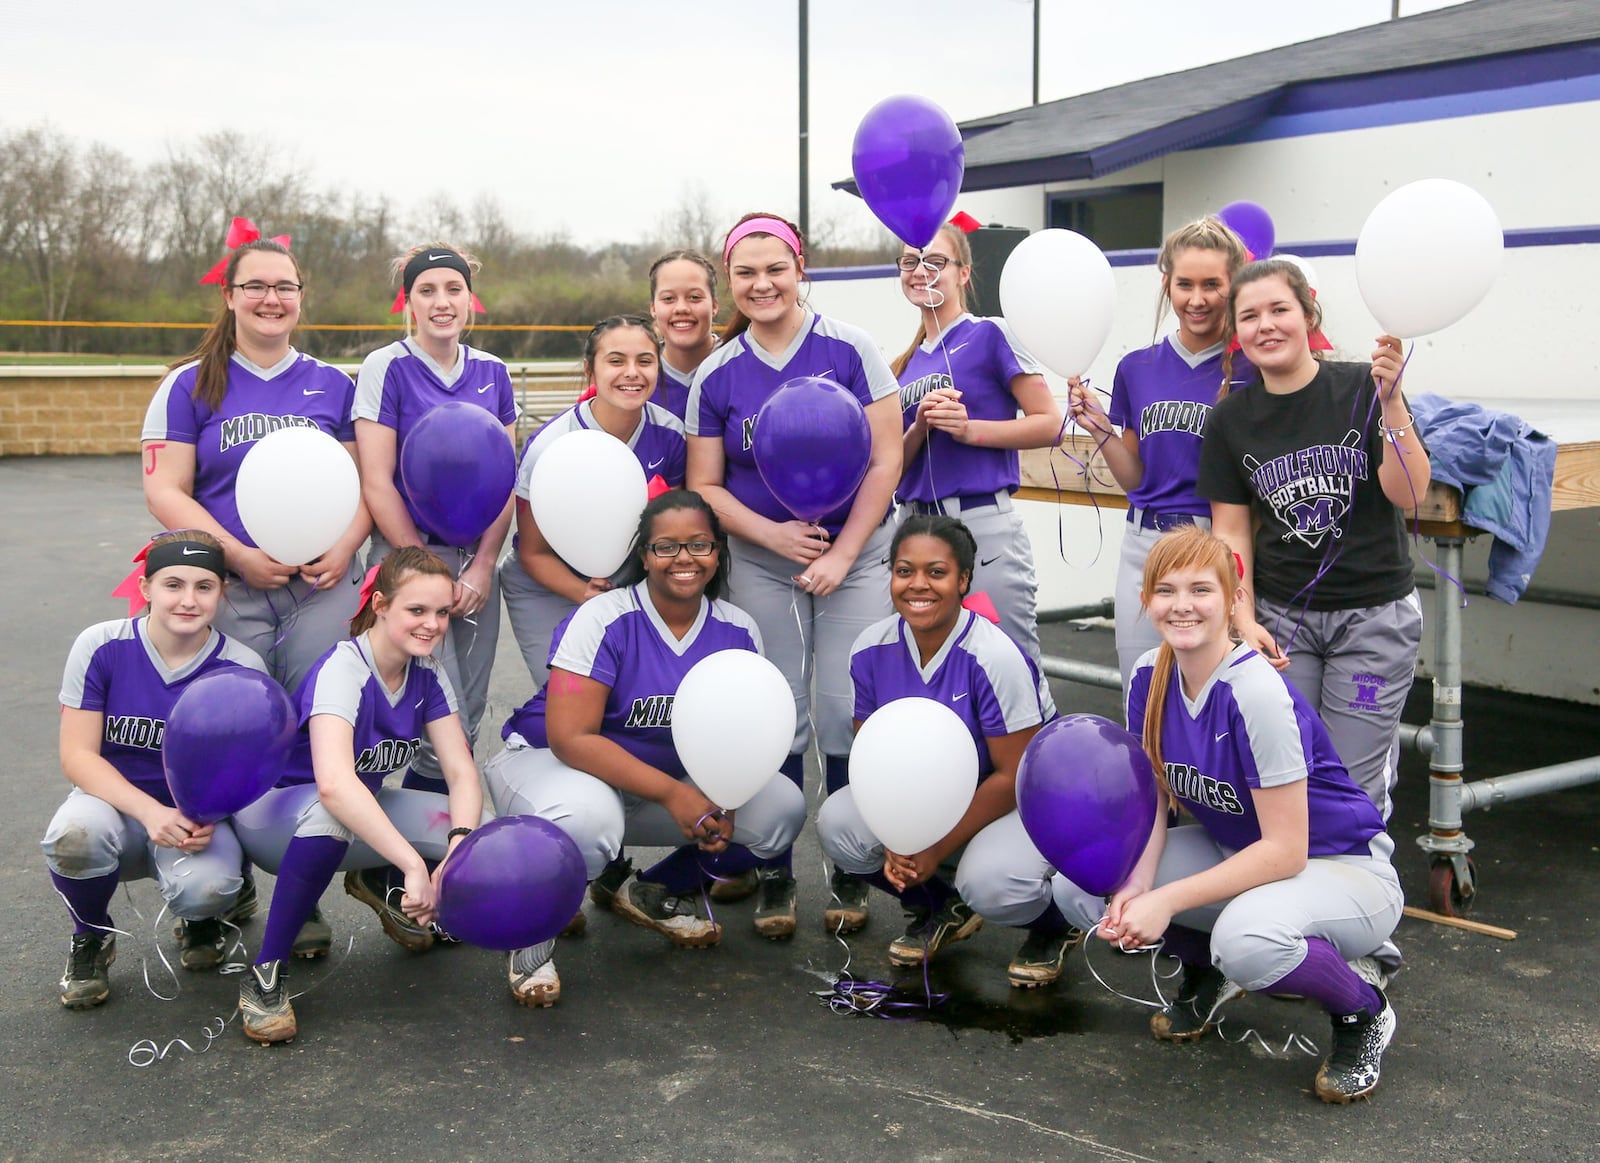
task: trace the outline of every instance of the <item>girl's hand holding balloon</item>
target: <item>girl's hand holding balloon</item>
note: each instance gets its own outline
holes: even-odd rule
[[[1240,640],[1249,645],[1260,654],[1277,670],[1283,671],[1288,668],[1290,660],[1272,635],[1256,621],[1240,615],[1235,623]]]
[[[961,393],[954,389],[938,389],[927,394],[918,404],[918,419],[929,429],[945,432],[959,442],[964,442],[967,430],[969,417],[965,406],[960,403]]]
[[[1078,426],[1086,431],[1110,436],[1114,434],[1113,426],[1103,410],[1093,390],[1083,385],[1079,377],[1074,376],[1069,379],[1068,409],[1070,417]]]
[[[915,854],[907,856],[885,850],[884,875],[898,890],[903,891],[927,881],[937,872],[943,857],[934,847]]]
[[[828,533],[818,525],[798,520],[772,523],[766,547],[787,559],[807,567],[829,549]]]
[[[835,546],[810,563],[804,573],[796,577],[795,581],[812,596],[828,596],[842,585],[855,559],[854,555],[847,555]]]
[[[252,588],[262,590],[282,588],[300,571],[297,567],[282,564],[260,549],[234,542],[229,545],[226,555],[228,567]]]
[[[417,868],[405,874],[404,889],[400,904],[401,911],[420,924],[426,925],[434,920],[436,913],[436,893],[434,881],[425,866],[420,861]]]
[[[686,839],[697,843],[701,849],[709,853],[721,852],[726,847],[733,833],[733,821],[730,813],[726,813],[689,783],[677,781],[663,804],[672,816]]]
[[[299,571],[301,578],[318,590],[328,590],[343,581],[348,575],[353,555],[337,553],[332,549],[301,567]]]
[[[452,616],[471,617],[480,611],[486,603],[486,596],[490,590],[494,564],[493,559],[484,555],[478,555],[456,581],[454,592],[454,600],[451,610]]]
[[[214,831],[214,825],[201,825],[188,818],[177,808],[157,804],[154,810],[142,821],[149,837],[158,846],[180,850],[188,854],[194,854],[202,851],[208,846]]]
[[[1377,347],[1371,358],[1373,380],[1377,385],[1380,399],[1385,405],[1395,399],[1404,365],[1402,341],[1394,336],[1384,335],[1377,338]]]
[[[613,588],[611,582],[604,578],[589,578],[583,596],[580,600],[580,604],[609,591]]]
[[[1143,892],[1121,902],[1100,926],[1100,933],[1106,941],[1124,949],[1133,949],[1154,944],[1165,934],[1172,920],[1172,909],[1167,906],[1160,891]]]

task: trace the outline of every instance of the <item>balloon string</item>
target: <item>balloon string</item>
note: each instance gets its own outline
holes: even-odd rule
[[[1469,604],[1468,595],[1462,582],[1432,559],[1424,550],[1421,544],[1420,522],[1421,499],[1418,495],[1414,481],[1405,460],[1408,453],[1401,447],[1397,436],[1389,435],[1389,440],[1399,457],[1399,464],[1406,478],[1412,502],[1411,538],[1414,549],[1428,567],[1439,577],[1449,582],[1460,594],[1460,608],[1466,608]],[[1402,379],[1404,372],[1416,350],[1414,342],[1411,349],[1406,353],[1397,383]],[[1377,405],[1378,395],[1375,391],[1373,405]]]
[[[273,599],[273,590],[261,590],[273,618],[274,627],[277,633],[267,654],[273,659],[277,659],[291,629],[297,620],[301,605],[314,592],[316,587],[297,577],[290,580],[283,588],[291,597],[293,604],[284,614],[280,613]],[[296,580],[309,587],[305,595],[297,594],[294,587]],[[287,668],[274,665],[274,671],[281,669],[287,674]]]
[[[1104,548],[1104,515],[1093,486],[1111,487],[1099,479],[1092,468],[1095,455],[1099,454],[1110,434],[1100,434],[1087,462],[1081,460],[1064,446],[1067,430],[1074,422],[1069,414],[1065,416],[1048,460],[1057,502],[1057,526],[1058,554],[1063,563],[1079,569],[1068,557],[1065,547],[1064,515],[1062,508],[1065,490],[1055,466],[1054,455],[1058,451],[1077,467],[1077,474],[1084,482],[1084,491],[1095,514],[1097,538],[1096,548],[1089,562],[1080,568],[1089,569],[1095,564]],[[1083,387],[1097,391],[1087,376],[1080,381]],[[1086,429],[1082,429],[1093,438],[1095,434]]]

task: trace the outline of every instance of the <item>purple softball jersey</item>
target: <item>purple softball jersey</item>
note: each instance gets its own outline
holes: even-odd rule
[[[720,437],[726,457],[725,486],[739,501],[763,517],[782,523],[794,517],[772,493],[761,477],[752,452],[754,427],[759,409],[783,384],[798,377],[815,376],[832,380],[852,392],[863,406],[898,392],[898,385],[876,344],[863,330],[808,312],[798,334],[785,352],[774,357],[743,333],[716,349],[699,368],[689,399],[685,423],[688,435]],[[835,536],[848,516],[854,497],[818,522]]]
[[[195,679],[224,668],[237,666],[266,673],[266,666],[252,650],[213,630],[206,644],[193,658],[177,669],[168,668],[146,636],[146,618],[103,622],[81,631],[67,659],[59,700],[64,707],[101,712],[104,720],[100,753],[128,782],[167,806],[175,806],[165,781],[161,750],[167,721],[174,703]]]
[[[761,638],[754,622],[742,610],[726,602],[702,599],[700,616],[681,641],[669,631],[651,601],[644,583],[602,594],[580,605],[556,631],[548,665],[598,681],[609,688],[600,732],[640,760],[679,780],[687,778],[671,737],[672,703],[683,677],[700,659],[719,651],[734,649],[761,652]],[[516,734],[533,747],[549,748],[545,719],[546,690],[542,688],[530,701],[511,715],[502,733],[506,739]]]
[[[694,373],[682,373],[663,360],[660,365],[660,372],[656,389],[650,402],[665,409],[682,421],[686,416],[688,401],[694,378]]]
[[[1224,345],[1219,343],[1198,353],[1189,353],[1173,333],[1147,348],[1127,354],[1118,364],[1107,416],[1117,426],[1136,431],[1143,471],[1140,485],[1128,494],[1130,506],[1160,513],[1180,513],[1210,517],[1210,504],[1196,493],[1202,432],[1222,386]],[[1229,382],[1242,387],[1254,376],[1254,368],[1242,354],[1235,352]]]
[[[967,315],[953,322],[939,339],[927,341],[915,348],[900,375],[900,395],[904,428],[910,428],[921,400],[931,391],[953,388],[961,392],[961,400],[971,419],[994,421],[1014,420],[1020,411],[1010,385],[1016,377],[1040,373],[1039,365],[1014,343],[1001,321]],[[1014,492],[1020,483],[1018,451],[962,444],[945,432],[930,431],[924,444],[907,466],[896,494],[900,501],[932,502],[946,497]]]
[[[348,444],[355,440],[351,412],[356,387],[345,372],[293,350],[272,368],[261,368],[235,352],[229,364],[227,386],[220,408],[214,411],[194,397],[198,362],[177,367],[161,382],[148,408],[140,440],[165,441],[195,446],[194,497],[216,521],[247,546],[255,546],[239,519],[234,492],[239,465],[257,440],[284,427],[315,427]]]
[[[461,344],[455,367],[447,374],[410,339],[393,342],[366,357],[357,376],[352,419],[375,421],[396,431],[396,469],[393,481],[418,529],[426,528],[405,490],[398,465],[406,441],[415,425],[435,407],[451,401],[471,402],[486,409],[504,425],[514,425],[519,412],[509,374],[501,359]]]
[[[924,668],[910,628],[897,613],[869,627],[855,642],[850,658],[854,719],[864,721],[878,708],[894,700],[910,697],[929,698],[951,708],[968,728],[978,748],[980,779],[994,770],[986,739],[1002,737],[1054,719],[1056,711],[1046,682],[1025,652],[992,622],[965,609],[945,642]]]
[[[366,634],[337,644],[315,664],[294,694],[301,728],[279,786],[314,783],[309,724],[313,715],[332,714],[352,724],[356,774],[369,789],[376,791],[387,775],[408,765],[421,747],[426,725],[458,712],[456,697],[442,668],[431,658],[413,659],[408,665],[405,681],[398,693],[388,690],[379,677]]]
[[[1193,701],[1186,699],[1177,673],[1169,686],[1162,719],[1162,753],[1168,783],[1175,795],[1219,844],[1236,851],[1262,837],[1251,791],[1307,780],[1309,856],[1366,855],[1372,838],[1385,830],[1374,802],[1351,780],[1315,710],[1264,658],[1242,643],[1234,648]],[[1129,690],[1128,730],[1141,736],[1156,651],[1141,657]]]

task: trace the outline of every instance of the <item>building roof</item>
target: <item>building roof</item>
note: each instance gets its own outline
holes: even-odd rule
[[[1600,4],[1592,0],[1474,0],[1468,3],[1365,27],[1197,68],[963,122],[966,168],[962,189],[970,191],[1098,177],[1168,153],[1219,143],[1277,115],[1600,74]],[[834,185],[854,192],[854,182],[842,181]]]

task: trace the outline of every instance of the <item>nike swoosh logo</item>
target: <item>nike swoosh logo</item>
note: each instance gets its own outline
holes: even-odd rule
[[[650,462],[647,467],[647,471],[655,470],[663,464],[665,458],[663,458]]]
[[[959,694],[954,695],[952,701],[959,701],[967,697],[968,692],[964,692]]]
[[[1214,738],[1214,742],[1220,741],[1227,736],[1230,732],[1224,732],[1220,734],[1217,734]]]
[[[815,373],[818,378],[825,378],[832,375],[834,369],[831,367],[819,373]]]
[[[425,702],[425,698],[423,699],[419,699],[415,706],[417,708],[422,708]]]
[[[980,567],[987,567],[998,561],[1001,555],[996,555],[996,556],[986,560],[981,560],[979,563]]]
[[[303,389],[302,391],[304,396],[311,396],[325,394],[325,390],[317,390]]]
[[[967,341],[950,348],[949,349],[949,354],[953,355],[961,350],[971,342]]]
[[[444,260],[452,257],[449,253],[439,254],[430,253],[427,258],[427,261],[431,262]]]
[[[492,388],[494,384],[490,383],[478,389],[477,388],[478,394],[482,394]]]
[[[191,549],[187,547],[183,547],[181,551],[183,555],[187,556],[192,555],[202,555],[207,552],[207,550],[201,549]]]

